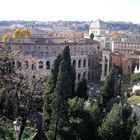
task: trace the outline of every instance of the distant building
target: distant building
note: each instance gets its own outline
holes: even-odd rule
[[[93,32],[94,36],[94,40],[96,40],[100,42],[102,46],[102,48],[110,49],[111,51],[111,39],[108,35],[107,36],[108,32],[107,26],[105,22],[101,20],[97,20],[93,22],[92,22],[89,28],[89,33],[84,36],[86,38],[90,38],[90,36]]]
[[[17,52],[21,55],[23,55],[24,59],[17,58],[15,61],[17,69],[24,73],[26,70],[29,74],[31,78],[33,76],[36,74],[41,72],[45,72],[49,74],[50,68],[52,64],[58,53],[59,53],[63,50],[66,45],[69,45],[70,48],[71,60],[72,65],[75,67],[76,71],[76,82],[78,82],[83,78],[87,79],[87,81],[92,81],[96,79],[99,79],[101,74],[101,67],[100,63],[101,59],[101,46],[99,42],[89,39],[84,39],[80,41],[76,42],[70,42],[66,41],[62,38],[46,38],[34,36],[30,38],[20,39],[11,39],[9,42],[5,43],[6,49],[8,51],[12,52],[16,51]]]
[[[136,41],[135,42],[123,41],[112,41],[112,51],[115,52],[113,51],[117,52],[127,55],[135,54],[133,53],[138,50],[139,48],[140,50],[140,42]]]

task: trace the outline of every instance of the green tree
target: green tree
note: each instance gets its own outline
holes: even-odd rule
[[[48,132],[49,128],[51,119],[52,107],[51,109],[53,95],[55,87],[56,87],[57,80],[59,68],[60,63],[62,59],[62,58],[61,54],[58,54],[58,55],[54,61],[52,66],[51,67],[49,78],[47,82],[45,90],[44,103],[44,109],[43,107],[44,115],[44,123],[45,127],[47,130]]]
[[[140,73],[135,73],[131,75],[131,81],[133,84],[139,82],[140,82]]]
[[[112,108],[111,110],[103,120],[102,124],[99,128],[98,130],[99,138],[99,139],[108,140],[120,140],[129,139],[130,137],[133,125],[131,124],[134,124],[130,121],[130,117],[132,109],[127,105],[117,104],[115,104]]]
[[[66,46],[63,51],[61,55],[58,56],[53,65],[51,69],[51,72],[50,77],[48,81],[47,92],[46,90],[44,105],[44,118],[46,125],[50,125],[49,126],[47,130],[53,132],[54,136],[54,139],[58,139],[59,135],[60,137],[60,132],[62,132],[62,130],[66,123],[68,111],[68,102],[67,104],[68,99],[72,97],[73,96],[74,88],[75,73],[73,67],[71,66],[71,62],[69,46]]]
[[[139,140],[140,138],[140,124],[139,123],[133,128],[132,133],[130,139],[131,140]]]
[[[100,124],[101,120],[101,114],[100,109],[97,103],[91,102],[89,106],[86,106],[84,100],[84,99],[76,97],[74,98],[69,100],[69,123],[67,127],[68,132],[64,134],[70,134],[65,136],[70,136],[71,133],[71,139],[78,140],[76,139],[87,140],[92,140],[97,138],[97,129]],[[66,138],[67,140],[67,137]]]
[[[88,98],[87,91],[88,89],[86,79],[82,79],[79,83],[76,91],[76,96],[80,98],[84,98],[84,100],[87,100]]]
[[[75,88],[74,84],[75,86],[75,70],[73,66],[71,64],[71,59],[69,46],[67,45],[62,52],[62,61],[63,59],[66,63],[66,67],[65,65],[67,72],[67,73],[69,77],[67,80],[67,82],[69,85],[69,97],[71,98],[73,94]]]
[[[72,86],[70,87],[69,83],[71,83],[66,81],[70,81],[71,77],[69,77],[68,72],[66,68],[67,68],[67,62],[64,60],[62,60],[61,64],[60,64],[58,76],[56,88],[55,88],[53,101],[52,110],[51,127],[51,131],[53,131],[55,135],[54,139],[57,139],[57,136],[62,134],[61,133],[61,132],[63,128],[66,124],[67,123],[68,107],[68,98],[71,96]]]
[[[109,74],[105,82],[103,89],[103,102],[105,106],[107,102],[113,97],[115,97],[115,84],[114,73],[113,69],[112,69]]]
[[[94,34],[92,32],[90,35],[90,39],[94,40],[92,39],[94,39]]]

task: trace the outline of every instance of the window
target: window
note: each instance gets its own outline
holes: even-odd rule
[[[85,54],[84,53],[84,51],[81,51],[81,55]]]
[[[86,67],[86,59],[84,59],[83,63],[83,67]]]
[[[21,70],[22,65],[20,61],[17,61],[17,69]]]
[[[30,50],[30,46],[28,46],[28,50]]]
[[[87,78],[86,77],[86,72],[84,72],[83,75],[83,79]]]
[[[31,55],[34,56],[35,56],[34,52],[32,50]]]
[[[88,59],[88,67],[92,66],[91,65],[91,61],[92,60]]]
[[[48,56],[48,52],[45,52],[45,56],[47,57]]]
[[[40,52],[40,56],[43,57],[44,53],[45,52]]]
[[[73,65],[75,68],[76,64],[76,60],[73,60],[72,66]]]
[[[46,64],[46,70],[50,70],[50,61],[47,61]]]
[[[43,69],[43,61],[39,61],[39,69]]]
[[[29,66],[28,61],[25,61],[24,64],[24,68],[27,69],[28,69],[28,64]]]
[[[80,81],[81,77],[81,73],[79,73],[78,76],[78,83]]]
[[[32,64],[31,68],[32,70],[36,70],[36,68],[35,64]]]
[[[8,46],[8,50],[11,50],[11,46]]]
[[[81,60],[79,60],[78,63],[78,68],[81,68]]]

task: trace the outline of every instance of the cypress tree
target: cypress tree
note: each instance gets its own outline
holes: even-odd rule
[[[66,125],[67,121],[68,107],[68,103],[67,103],[69,98],[73,96],[72,95],[74,91],[74,83],[75,75],[73,67],[71,66],[71,62],[69,46],[66,46],[63,51],[62,54],[62,59],[61,63],[59,67],[59,69],[56,86],[53,94],[52,103],[51,105],[52,111],[51,123],[50,130],[51,131],[54,133],[54,139],[57,139],[58,135],[60,136],[61,133],[64,126]]]
[[[114,73],[113,69],[112,69],[109,74],[105,82],[103,90],[104,92],[103,97],[103,101],[105,105],[111,98],[115,96],[115,84]]]
[[[75,87],[75,70],[72,66],[71,63],[70,50],[68,45],[67,45],[62,52],[62,59],[65,60],[66,63],[65,66],[66,64],[65,68],[67,71],[67,75],[68,73],[69,79],[67,81],[67,82],[69,85],[69,97],[72,97]]]
[[[140,124],[137,124],[133,129],[131,135],[130,140],[139,140],[140,138]]]
[[[69,84],[71,80],[71,77],[68,75],[69,71],[67,69],[67,62],[64,60],[62,60],[61,64],[60,64],[58,76],[57,83],[54,93],[53,103],[52,105],[52,109],[53,113],[52,111],[51,127],[51,131],[55,132],[54,133],[54,140],[56,140],[58,135],[61,135],[62,130],[64,126],[65,126],[67,122],[68,108],[68,98],[70,97],[72,89],[72,85],[71,88]]]
[[[54,90],[57,82],[57,78],[59,69],[59,66],[61,62],[62,58],[61,54],[58,54],[57,58],[55,59],[51,68],[49,78],[47,82],[46,89],[45,88],[44,103],[44,109],[43,107],[44,111],[44,124],[47,130],[49,130],[49,128],[51,117],[52,110],[51,107],[53,95]]]
[[[44,103],[44,120],[47,131],[51,131],[55,135],[54,139],[56,139],[56,137],[64,125],[66,121],[65,121],[67,117],[66,118],[68,111],[68,103],[67,105],[68,98],[72,97],[73,93],[74,95],[75,77],[75,71],[73,67],[71,66],[71,62],[69,46],[66,46],[63,51],[61,55],[59,54],[53,64],[51,68],[51,70],[48,82],[47,83],[45,94]]]
[[[87,100],[88,98],[87,91],[88,87],[87,89],[87,84],[86,79],[82,79],[79,83],[77,88],[76,95],[77,96],[80,98],[84,98],[84,100]]]
[[[99,139],[104,140],[124,140],[124,139],[128,140],[130,138],[131,130],[132,130],[130,126],[132,126],[132,124],[130,122],[131,113],[132,109],[127,105],[119,104],[114,104],[114,105],[111,110],[103,120],[101,125],[98,130],[99,138]]]

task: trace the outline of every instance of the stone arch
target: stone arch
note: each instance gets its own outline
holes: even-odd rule
[[[90,72],[88,72],[88,79],[90,82]]]
[[[104,70],[105,74],[104,72],[105,77],[107,74],[107,68],[108,60],[106,56],[105,56],[104,60],[105,58],[105,72]]]
[[[84,59],[83,62],[83,67],[86,67],[86,59]]]
[[[27,69],[28,69],[29,65],[28,61],[25,61],[24,64],[24,68]]]
[[[84,72],[83,75],[83,79],[86,79],[86,72]]]
[[[76,66],[76,60],[73,60],[72,64],[75,68]]]
[[[88,67],[91,67],[91,59],[88,59]]]
[[[46,70],[50,70],[50,61],[47,61],[46,64]]]
[[[78,83],[81,79],[81,73],[78,73],[78,78],[77,76],[78,79]]]
[[[32,63],[31,68],[32,70],[36,70],[36,67],[34,63]]]
[[[43,69],[43,61],[39,61],[39,69]]]
[[[81,60],[79,60],[78,63],[78,68],[81,68]]]
[[[19,61],[16,62],[17,68],[17,69],[21,69],[22,67],[22,63]]]

